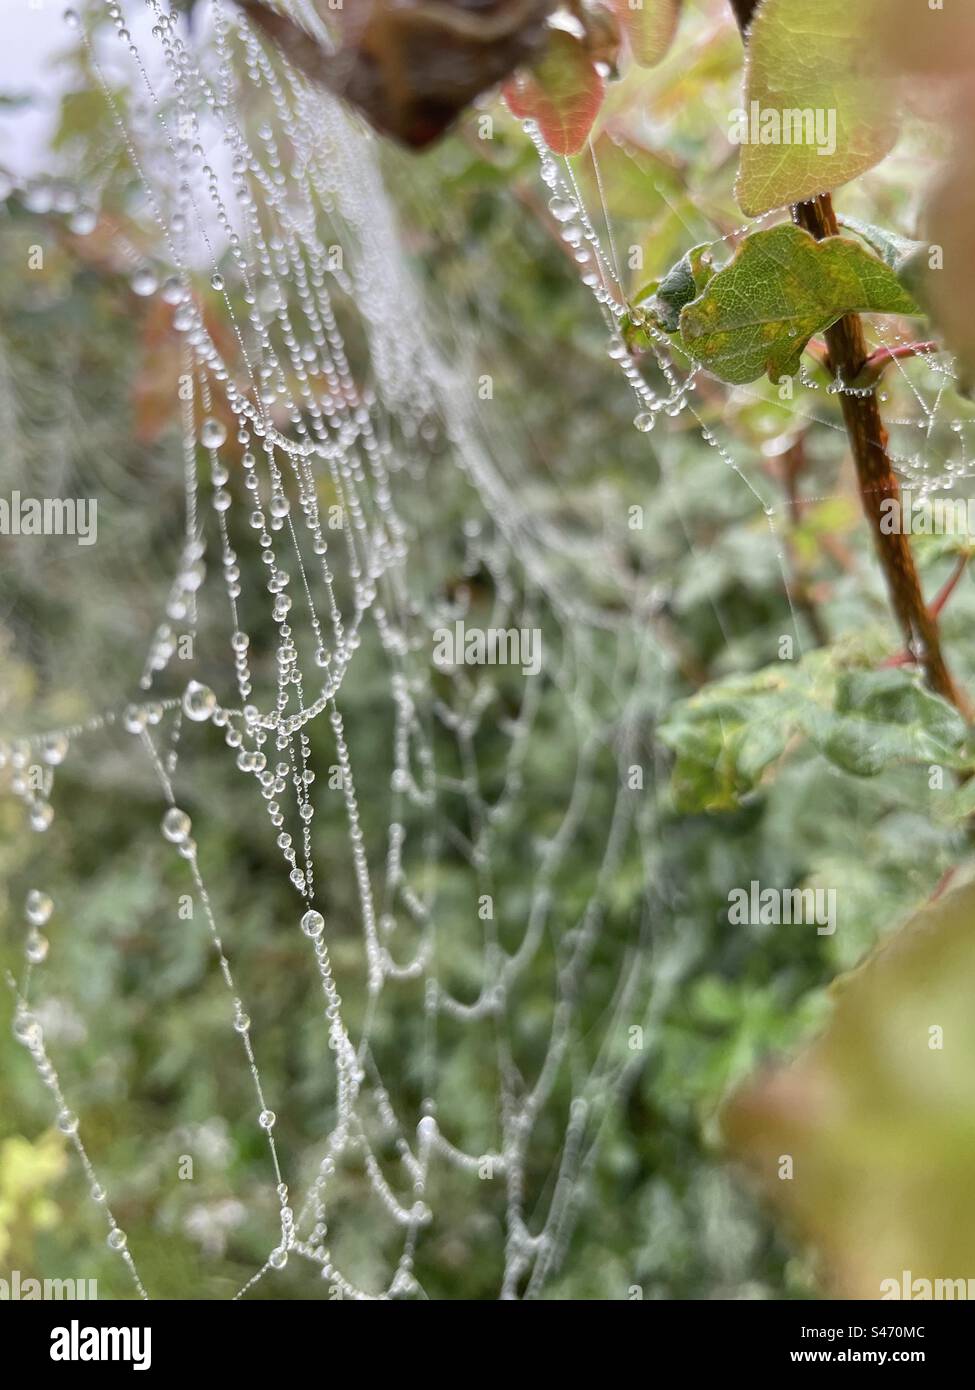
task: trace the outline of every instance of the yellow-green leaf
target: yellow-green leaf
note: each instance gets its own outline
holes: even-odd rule
[[[918,307],[891,269],[859,243],[843,237],[831,237],[819,242],[794,224],[783,224],[745,238],[731,262],[711,279],[703,293],[683,309],[680,320],[681,338],[688,353],[719,378],[736,385],[753,381],[766,371],[773,381],[797,372],[801,355],[808,340],[849,312],[918,314]]]
[[[610,0],[626,37],[635,62],[642,67],[652,67],[661,61],[671,46],[676,33],[680,17],[682,0]]]
[[[886,83],[875,58],[878,27],[884,23],[882,3],[871,0],[764,0],[748,33],[743,112],[747,125],[747,140],[743,142],[735,193],[744,213],[753,217],[786,204],[804,201],[855,178],[879,162],[890,150],[898,134]],[[763,128],[770,138],[778,124],[778,141],[762,143]],[[786,135],[801,134],[801,141],[786,143]]]
[[[792,1065],[781,1065],[753,1079],[726,1107],[722,1127],[733,1152],[751,1168],[772,1200],[820,1254],[826,1284],[835,1296],[864,1299],[910,1297],[970,1297],[944,1282],[939,1295],[934,1282],[975,1278],[975,1211],[969,1193],[975,1160],[975,1022],[971,983],[975,975],[975,884],[970,881],[925,906],[834,987],[835,1011],[823,1034]],[[844,931],[842,898],[837,902],[837,933]]]

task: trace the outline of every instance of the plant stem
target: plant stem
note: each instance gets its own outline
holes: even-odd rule
[[[975,714],[965,694],[956,687],[943,655],[938,621],[925,602],[907,533],[887,534],[881,529],[883,502],[889,498],[899,502],[900,488],[887,451],[888,435],[881,418],[876,392],[855,396],[844,391],[841,396],[843,418],[856,469],[862,505],[871,529],[893,609],[909,652],[923,669],[930,688],[953,704],[970,722]],[[824,333],[831,370],[848,386],[857,380],[869,359],[860,315],[847,314]],[[810,201],[793,206],[793,220],[819,240],[840,232],[830,195],[825,193]],[[744,40],[759,0],[729,0]]]
[[[737,20],[743,39],[747,38],[747,30],[755,11],[758,7],[759,0],[728,0]]]
[[[933,340],[908,343],[894,346],[883,345],[875,349],[868,359],[866,367],[881,366],[889,361],[901,360],[939,351],[939,344]]]
[[[841,393],[842,414],[856,467],[863,508],[874,534],[875,547],[884,573],[891,602],[909,650],[923,668],[931,687],[971,719],[973,713],[963,694],[956,688],[942,653],[938,620],[925,603],[907,533],[885,534],[881,527],[885,499],[900,499],[900,488],[887,451],[887,438],[875,391],[865,396]],[[849,313],[825,332],[831,368],[845,384],[858,378],[868,358],[861,316]],[[792,211],[795,222],[819,240],[839,232],[830,196],[825,193],[813,201],[796,205]]]

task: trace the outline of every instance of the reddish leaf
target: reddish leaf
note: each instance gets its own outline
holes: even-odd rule
[[[535,119],[549,148],[556,154],[573,154],[583,146],[600,107],[605,88],[605,82],[594,66],[585,44],[579,39],[563,30],[553,30],[546,52],[533,69],[520,74],[503,89],[509,110],[517,117]]]

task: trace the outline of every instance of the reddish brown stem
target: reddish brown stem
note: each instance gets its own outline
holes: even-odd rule
[[[887,433],[882,421],[876,395],[851,395],[845,392],[841,396],[842,413],[857,472],[862,504],[873,533],[877,555],[883,570],[891,603],[905,639],[906,646],[923,668],[930,686],[971,720],[973,712],[964,694],[956,688],[942,651],[937,618],[925,604],[908,534],[887,534],[881,529],[886,499],[900,500],[900,488],[887,451]],[[831,367],[845,384],[859,378],[868,357],[860,315],[848,314],[827,330],[825,336]],[[829,194],[824,194],[810,202],[799,204],[793,209],[794,220],[818,239],[838,234],[839,229]]]
[[[929,606],[929,610],[933,618],[939,618],[966,569],[970,558],[967,554],[960,557],[955,569],[935,598]],[[887,667],[899,667],[915,663],[916,659],[910,652],[901,652],[883,661],[882,666]]]
[[[935,618],[939,617],[958,584],[968,565],[969,555],[965,554],[960,557],[955,570],[929,606],[930,611]]]
[[[908,535],[883,532],[884,502],[889,498],[899,503],[900,489],[887,449],[888,438],[875,393],[852,395],[845,391],[841,395],[843,419],[857,474],[862,505],[873,534],[876,552],[883,571],[893,610],[904,637],[906,648],[922,667],[931,688],[950,702],[970,721],[975,713],[963,692],[956,687],[943,655],[937,618],[925,603]],[[824,333],[831,368],[847,387],[857,380],[869,359],[861,317],[849,313]],[[829,193],[793,207],[793,220],[818,240],[838,234],[839,228]],[[729,0],[744,40],[759,0]]]
[[[908,359],[922,354],[935,352],[939,350],[939,345],[935,340],[897,345],[893,347],[885,346],[879,347],[869,355],[865,364],[865,371],[879,371],[890,361]]]

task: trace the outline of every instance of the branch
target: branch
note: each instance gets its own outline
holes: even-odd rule
[[[888,435],[882,421],[876,394],[854,396],[844,391],[841,396],[843,418],[856,469],[863,509],[872,530],[876,552],[884,574],[891,604],[904,638],[907,650],[922,667],[930,688],[954,705],[971,722],[975,713],[965,694],[956,687],[943,654],[937,617],[925,603],[908,535],[883,533],[881,527],[885,499],[900,499],[900,488],[887,451]],[[825,337],[831,368],[846,386],[856,381],[869,359],[860,315],[850,313],[826,330]],[[793,220],[819,240],[840,232],[829,193],[793,207]],[[759,0],[729,0],[744,38]]]
[[[970,558],[969,554],[965,553],[959,557],[956,568],[930,605],[930,611],[934,617],[940,616],[949,599],[957,586],[964,573]]]
[[[937,617],[926,606],[907,534],[885,534],[881,529],[885,499],[900,499],[900,488],[887,451],[887,433],[882,421],[876,394],[852,396],[844,392],[841,396],[842,413],[857,473],[863,508],[873,532],[876,551],[885,575],[890,600],[909,650],[924,669],[930,687],[953,704],[970,720],[974,714],[965,696],[956,688],[942,652]],[[856,381],[868,359],[861,317],[851,313],[826,330],[825,336],[832,368],[844,383]],[[826,193],[812,201],[794,206],[793,219],[819,240],[839,232],[830,196]]]
[[[929,611],[934,620],[939,617],[963,575],[967,566],[970,556],[966,553],[959,557],[956,567],[935,598],[929,606]],[[907,665],[916,664],[916,657],[909,652],[902,651],[888,658],[881,664],[885,667],[898,667]]]
[[[939,344],[934,341],[923,341],[892,346],[883,345],[874,350],[868,357],[865,363],[861,379],[857,384],[868,384],[878,380],[887,366],[893,361],[907,359],[928,353],[939,352]]]

